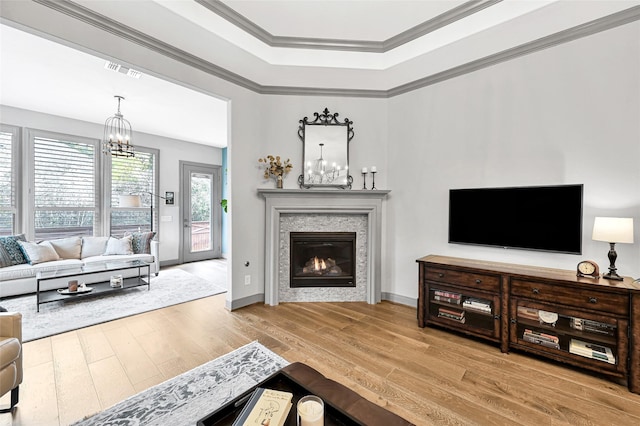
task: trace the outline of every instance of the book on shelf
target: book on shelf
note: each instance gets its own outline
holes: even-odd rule
[[[536,321],[540,320],[539,319],[539,310],[537,309],[532,308],[524,306],[518,306],[517,309],[517,313],[518,317],[519,317]]]
[[[450,319],[461,323],[465,323],[465,320],[464,311],[455,311],[457,310],[450,309],[443,307],[439,307],[438,312],[438,317],[440,317]]]
[[[616,363],[615,357],[610,348],[602,345],[586,342],[576,339],[570,339],[569,352],[575,354],[589,358],[604,361],[612,364]]]
[[[454,304],[458,304],[458,306],[461,302],[461,299],[459,298],[452,298],[435,294],[434,296],[434,300]]]
[[[283,426],[291,409],[293,393],[258,387],[251,396],[232,425],[233,426],[254,426],[258,425]]]
[[[459,293],[441,290],[434,290],[434,295],[453,299],[458,299],[459,301],[462,297],[463,296]]]
[[[529,329],[525,329],[523,336],[523,340],[532,343],[539,344],[543,346],[552,348],[556,349],[560,349],[558,336],[553,335]]]
[[[474,310],[486,313],[491,313],[491,302],[482,299],[472,298],[466,298],[463,302],[463,308],[467,309]]]
[[[570,321],[570,326],[575,329],[583,331],[607,335],[614,336],[615,334],[616,327],[613,325],[596,321],[580,318],[572,317]]]

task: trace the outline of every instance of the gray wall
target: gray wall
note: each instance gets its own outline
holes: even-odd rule
[[[393,189],[388,205],[389,274],[384,291],[417,298],[415,259],[429,253],[568,269],[573,269],[580,259],[593,259],[606,271],[608,266],[608,243],[591,241],[594,216],[634,217],[636,244],[617,244],[619,274],[640,277],[640,24],[634,23],[471,73],[430,87],[393,98],[389,101],[389,188]],[[574,184],[584,184],[583,256],[455,245],[447,243],[448,189],[469,187]],[[394,139],[402,144],[400,150],[394,143]]]
[[[59,14],[43,15],[41,7],[31,2],[22,10],[11,10],[11,19],[72,43],[137,66],[141,70],[229,100],[229,169],[231,249],[227,303],[228,308],[262,300],[264,285],[264,204],[255,189],[272,186],[274,182],[263,182],[256,158],[272,153],[290,156],[298,168],[302,149],[296,137],[298,119],[327,107],[354,121],[356,136],[352,143],[352,168],[378,166],[377,187],[393,190],[385,207],[383,291],[409,301],[417,296],[417,257],[433,253],[573,269],[580,258],[592,258],[606,270],[606,244],[590,241],[591,228],[595,215],[633,216],[636,221],[636,245],[618,245],[620,273],[640,276],[640,179],[638,163],[640,159],[639,23],[634,23],[520,58],[387,100],[260,95]],[[456,246],[446,243],[447,190],[452,187],[546,184],[583,183],[585,187],[584,255],[574,256]],[[285,187],[295,187],[295,174],[285,180]],[[244,286],[244,275],[252,275],[251,285]],[[355,188],[363,184],[356,174]]]

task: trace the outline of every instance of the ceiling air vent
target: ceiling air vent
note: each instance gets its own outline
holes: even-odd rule
[[[142,74],[141,72],[127,67],[110,61],[106,61],[105,65],[105,69],[106,69],[121,73],[133,78],[138,79],[140,78]]]
[[[121,65],[110,61],[106,61],[104,68],[110,70],[117,72],[120,70],[121,66]]]

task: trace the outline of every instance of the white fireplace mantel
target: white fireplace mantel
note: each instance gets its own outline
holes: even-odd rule
[[[367,215],[368,220],[367,271],[367,303],[374,304],[381,301],[381,276],[382,272],[381,259],[382,248],[381,244],[382,230],[382,204],[390,190],[384,190],[285,189],[258,189],[258,193],[264,197],[266,202],[265,220],[265,303],[271,305],[277,305],[279,301],[278,292],[279,275],[280,214],[360,214]]]

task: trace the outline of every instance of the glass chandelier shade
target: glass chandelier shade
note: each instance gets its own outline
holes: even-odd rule
[[[132,130],[130,122],[124,118],[120,110],[120,102],[124,97],[116,95],[115,97],[118,101],[118,109],[114,116],[110,117],[105,121],[103,143],[103,153],[117,157],[135,157],[134,147],[131,142]]]

